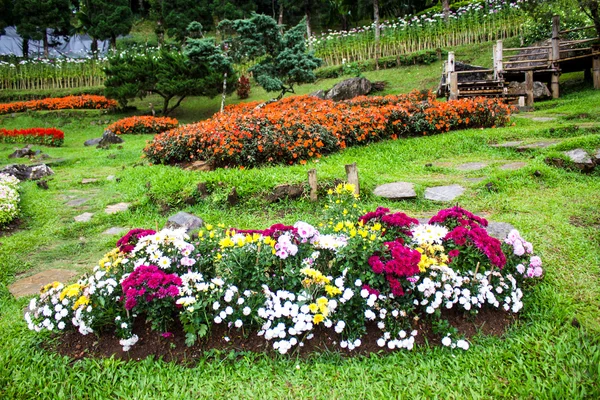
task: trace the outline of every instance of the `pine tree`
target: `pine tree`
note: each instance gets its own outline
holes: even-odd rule
[[[133,24],[133,15],[128,0],[83,0],[82,4],[87,21],[86,31],[92,38],[103,40],[110,39],[112,48],[116,48],[116,38],[120,35],[125,35],[129,33]]]

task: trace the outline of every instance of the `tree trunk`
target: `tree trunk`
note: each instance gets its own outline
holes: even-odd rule
[[[94,57],[96,58],[98,54],[98,43],[96,38],[92,37],[91,40],[92,38],[91,48],[91,52],[92,52]]]
[[[226,98],[227,80],[227,76],[228,76],[227,72],[224,73],[223,86],[223,90],[222,95],[220,112],[223,113]]]
[[[48,42],[47,29],[44,29],[43,35],[42,40],[43,38],[43,48],[44,56],[45,58],[49,58],[49,46]]]
[[[309,50],[312,50],[312,44],[311,40],[310,40],[312,36],[311,25],[311,12],[310,8],[311,2],[310,0],[306,0],[305,3],[305,13],[307,32],[307,38]]]
[[[596,0],[590,0],[592,1],[588,1],[588,5],[593,22],[597,33],[597,36],[600,37],[600,2]]]
[[[450,11],[449,4],[449,0],[442,0],[442,8],[444,20],[447,22],[449,18]]]
[[[110,39],[111,47],[112,49],[116,50],[117,46],[116,45],[116,35],[112,34]]]
[[[284,9],[283,4],[280,0],[279,8],[278,23],[279,25],[283,25],[283,21]]]
[[[27,59],[28,58],[29,48],[29,39],[28,39],[24,37],[22,40],[22,48],[23,58]]]
[[[375,31],[375,62],[376,70],[379,70],[379,64],[380,42],[380,29],[379,6],[379,0],[373,0],[374,19]]]

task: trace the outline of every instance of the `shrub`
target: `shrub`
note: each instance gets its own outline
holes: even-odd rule
[[[107,109],[114,108],[119,104],[115,101],[102,96],[90,95],[83,95],[81,96],[70,96],[59,98],[48,98],[41,100],[33,100],[29,101],[0,104],[0,114],[16,113],[17,112],[44,110],[79,109]]]
[[[64,141],[64,132],[54,128],[39,128],[23,129],[7,130],[0,127],[0,142],[7,143],[23,143],[38,144],[58,147],[62,145]]]
[[[250,80],[244,75],[243,75],[239,78],[238,82],[237,93],[239,99],[246,99],[249,97],[250,93],[251,86],[250,85]]]
[[[110,130],[116,134],[155,134],[164,132],[168,130],[176,128],[178,124],[177,120],[172,118],[166,117],[140,116],[132,116],[120,120],[110,125],[107,129]]]
[[[383,207],[361,216],[347,208],[361,209],[353,186],[346,184],[332,189],[325,220],[318,228],[300,220],[292,226],[277,224],[262,230],[217,229],[207,223],[193,242],[180,230],[133,230],[118,241],[118,247],[106,255],[92,274],[67,287],[57,282],[46,286],[39,297],[32,299],[25,317],[30,329],[56,331],[76,326],[83,335],[113,326],[126,352],[137,341],[130,312],[166,335],[170,325],[177,317],[181,321],[188,345],[209,334],[214,325],[224,324],[226,329],[249,335],[248,327],[271,343],[273,348],[283,354],[311,337],[317,326],[336,331],[341,348],[351,350],[360,347],[369,323],[376,324],[377,345],[391,349],[413,349],[420,324],[415,321],[423,317],[438,329],[442,345],[468,349],[468,342],[452,335],[456,333],[444,318],[443,310],[474,314],[486,307],[516,313],[523,308],[523,290],[543,275],[542,260],[533,254],[533,246],[513,230],[504,242],[489,237],[483,228],[488,222],[458,207],[441,211],[425,225],[402,213],[391,213]],[[457,240],[455,229],[464,229],[472,242]],[[501,253],[505,261],[501,266],[496,259]],[[471,261],[472,256],[478,258],[475,266]]]
[[[436,101],[430,92],[414,92],[408,95],[377,97],[358,97],[349,101],[337,102],[306,96],[291,97],[259,107],[257,103],[248,103],[227,107],[225,112],[214,115],[211,119],[190,125],[185,125],[157,136],[144,150],[148,158],[154,162],[167,164],[198,159],[209,161],[217,166],[236,166],[251,167],[267,163],[305,163],[308,159],[321,156],[351,146],[365,144],[385,139],[441,133],[458,129],[499,126],[508,122],[511,108],[498,100],[480,98],[441,102]]]
[[[4,174],[0,174],[0,227],[1,227],[9,223],[18,215],[19,209],[18,205],[19,203],[19,194],[17,189],[19,180],[11,175]]]

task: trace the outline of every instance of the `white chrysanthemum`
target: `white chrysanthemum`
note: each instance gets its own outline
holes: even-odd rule
[[[412,240],[419,245],[426,244],[441,244],[443,239],[448,233],[448,229],[439,225],[422,224],[415,226],[412,230]]]

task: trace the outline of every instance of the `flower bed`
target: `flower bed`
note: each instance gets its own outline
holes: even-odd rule
[[[18,206],[20,197],[19,198],[18,187],[19,180],[12,175],[4,174],[0,174],[0,227],[2,227],[13,221],[18,214],[19,210]]]
[[[190,161],[197,159],[208,161],[217,166],[239,166],[250,167],[268,163],[305,163],[308,159],[321,156],[351,146],[369,143],[385,139],[440,133],[458,129],[499,126],[508,123],[511,108],[498,100],[480,98],[441,102],[435,100],[432,93],[414,92],[408,95],[379,97],[361,97],[342,102],[323,100],[308,96],[291,97],[257,108],[258,103],[248,103],[227,107],[225,112],[216,114],[210,119],[195,124],[185,125],[157,136],[144,150],[148,158],[153,162],[166,164]]]
[[[256,335],[269,343],[274,350],[284,354],[309,342],[317,329],[329,331],[339,339],[338,345],[346,351],[357,350],[365,339],[374,340],[380,348],[411,350],[419,333],[417,321],[425,319],[430,322],[442,345],[467,350],[470,345],[446,320],[447,309],[457,313],[476,314],[489,308],[517,314],[523,307],[524,290],[543,275],[541,259],[534,255],[532,246],[513,230],[503,242],[488,236],[485,228],[487,221],[458,207],[442,210],[425,225],[412,218],[381,208],[361,216],[352,185],[340,185],[331,194],[323,224],[317,227],[301,221],[291,226],[276,224],[265,230],[216,229],[208,224],[199,232],[198,239],[191,241],[182,231],[134,229],[119,240],[115,249],[105,255],[91,274],[68,286],[55,282],[43,288],[40,295],[32,299],[25,317],[29,328],[36,331],[61,331],[76,328],[82,335],[114,329],[125,352],[138,342],[133,323],[147,322],[158,335],[169,338],[176,322],[182,325],[186,344],[190,346],[218,331],[230,335]]]
[[[117,107],[118,103],[114,100],[102,96],[92,95],[83,95],[79,96],[70,96],[59,98],[49,98],[41,100],[34,100],[22,102],[17,102],[0,104],[0,114],[14,113],[18,112],[42,110],[80,109],[108,109]]]
[[[19,143],[38,144],[58,147],[62,145],[64,141],[64,132],[54,128],[42,128],[20,129],[9,130],[0,128],[0,142],[5,143]]]
[[[107,129],[110,130],[116,134],[155,134],[164,132],[177,127],[179,123],[176,119],[165,117],[141,116],[135,116],[122,119],[110,125]]]

